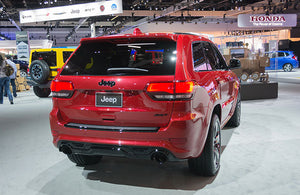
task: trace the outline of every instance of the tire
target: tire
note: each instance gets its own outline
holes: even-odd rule
[[[252,79],[255,81],[258,81],[260,78],[260,73],[259,72],[255,72],[251,74],[250,77]]]
[[[249,78],[249,74],[245,72],[244,71],[240,77],[241,80],[243,81],[247,81]]]
[[[98,163],[102,158],[102,156],[93,156],[87,155],[73,154],[69,154],[67,155],[69,159],[69,160],[73,162],[74,163],[79,166],[90,165]]]
[[[198,175],[205,176],[215,176],[219,170],[220,168],[221,143],[221,138],[220,129],[221,131],[219,117],[215,114],[213,114],[208,134],[204,148],[200,156],[196,158],[189,159],[188,162],[189,168],[190,170]]]
[[[41,97],[39,98],[44,98],[49,96],[51,92],[50,88],[41,88],[37,86],[35,86],[34,85],[33,90],[36,96]]]
[[[241,109],[241,97],[240,92],[238,93],[237,102],[234,113],[231,118],[226,125],[226,126],[231,127],[238,127],[240,125]]]
[[[289,64],[285,64],[283,67],[283,70],[286,72],[291,72],[293,68],[292,64],[288,63]]]
[[[26,77],[27,76],[27,72],[24,70],[20,70],[20,76],[22,77]]]
[[[44,83],[48,82],[48,78],[50,73],[50,69],[46,62],[43,60],[34,60],[31,64],[29,73],[31,77],[32,80],[40,84],[44,84]]]

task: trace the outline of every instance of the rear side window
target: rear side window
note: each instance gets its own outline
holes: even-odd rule
[[[278,52],[278,57],[284,57],[285,56],[284,52]]]
[[[50,66],[56,66],[56,52],[54,51],[48,51],[44,52],[33,52],[32,55],[32,61],[37,60],[43,60]]]
[[[227,69],[228,67],[222,55],[219,51],[215,45],[211,44],[210,44],[214,51],[216,59],[216,69]]]
[[[176,55],[176,42],[169,40],[143,40],[142,42],[132,41],[122,39],[120,43],[118,40],[103,40],[107,42],[95,42],[83,43],[77,50],[68,62],[61,73],[61,75],[118,75],[122,76],[141,75],[175,75]]]
[[[207,65],[205,55],[203,49],[202,42],[196,42],[198,43],[193,43],[192,47],[193,53],[193,59],[194,67],[194,71],[200,71],[211,70],[211,69],[210,65],[208,68]]]
[[[217,60],[213,49],[209,43],[207,42],[203,42],[203,46],[205,54],[209,63],[208,64],[208,68],[215,70],[218,68],[216,68],[217,66]]]

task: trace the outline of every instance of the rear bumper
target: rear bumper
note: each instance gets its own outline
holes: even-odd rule
[[[168,158],[168,160],[183,159],[198,157],[201,153],[204,147],[205,142],[210,121],[206,115],[201,115],[197,118],[172,118],[168,125],[169,126],[157,128],[157,130],[152,130],[152,127],[140,127],[142,128],[134,127],[110,128],[104,129],[108,126],[83,125],[79,124],[80,128],[72,122],[71,124],[61,120],[61,114],[55,106],[50,114],[50,124],[54,145],[60,149],[64,145],[68,146],[72,151],[72,153],[91,155],[124,156],[134,158],[151,158],[152,153],[156,151],[162,151]]]

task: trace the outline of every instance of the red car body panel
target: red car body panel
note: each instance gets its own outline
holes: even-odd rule
[[[176,41],[177,45],[177,55],[175,75],[145,76],[71,76],[58,74],[54,80],[71,82],[74,88],[74,92],[71,98],[65,98],[53,97],[53,108],[50,114],[50,124],[53,137],[53,142],[55,146],[59,147],[59,142],[63,140],[88,143],[123,146],[130,146],[153,147],[164,148],[171,152],[176,158],[182,159],[198,157],[202,152],[208,132],[210,122],[214,109],[220,109],[221,126],[223,127],[233,114],[236,104],[239,87],[239,83],[235,74],[229,70],[224,70],[197,72],[193,71],[193,57],[191,44],[196,41],[204,41],[211,42],[207,39],[202,37],[191,35],[184,35],[157,33],[150,34],[124,35],[83,39],[80,44],[86,44],[90,42],[115,41],[119,43],[126,42],[130,36],[135,39],[153,38],[164,40],[170,39]],[[188,100],[166,101],[158,101],[153,99],[147,92],[147,87],[150,83],[173,82],[184,82],[187,81],[193,81],[194,85],[192,98]],[[94,125],[99,126],[140,127],[158,127],[157,132],[98,131],[82,128],[75,128],[65,127],[70,123]],[[99,92],[106,92],[122,94],[123,100],[123,104],[121,108],[95,107],[95,94]],[[100,80],[110,81],[112,80],[117,83],[113,86],[99,86]]]

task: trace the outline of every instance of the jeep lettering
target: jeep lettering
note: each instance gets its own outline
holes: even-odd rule
[[[112,87],[115,86],[115,82],[113,81],[109,81],[101,80],[103,81],[99,82],[99,85],[102,86],[108,86]]]
[[[103,98],[99,100],[102,102],[109,102],[115,104],[117,102],[117,98],[110,98],[103,96]]]

